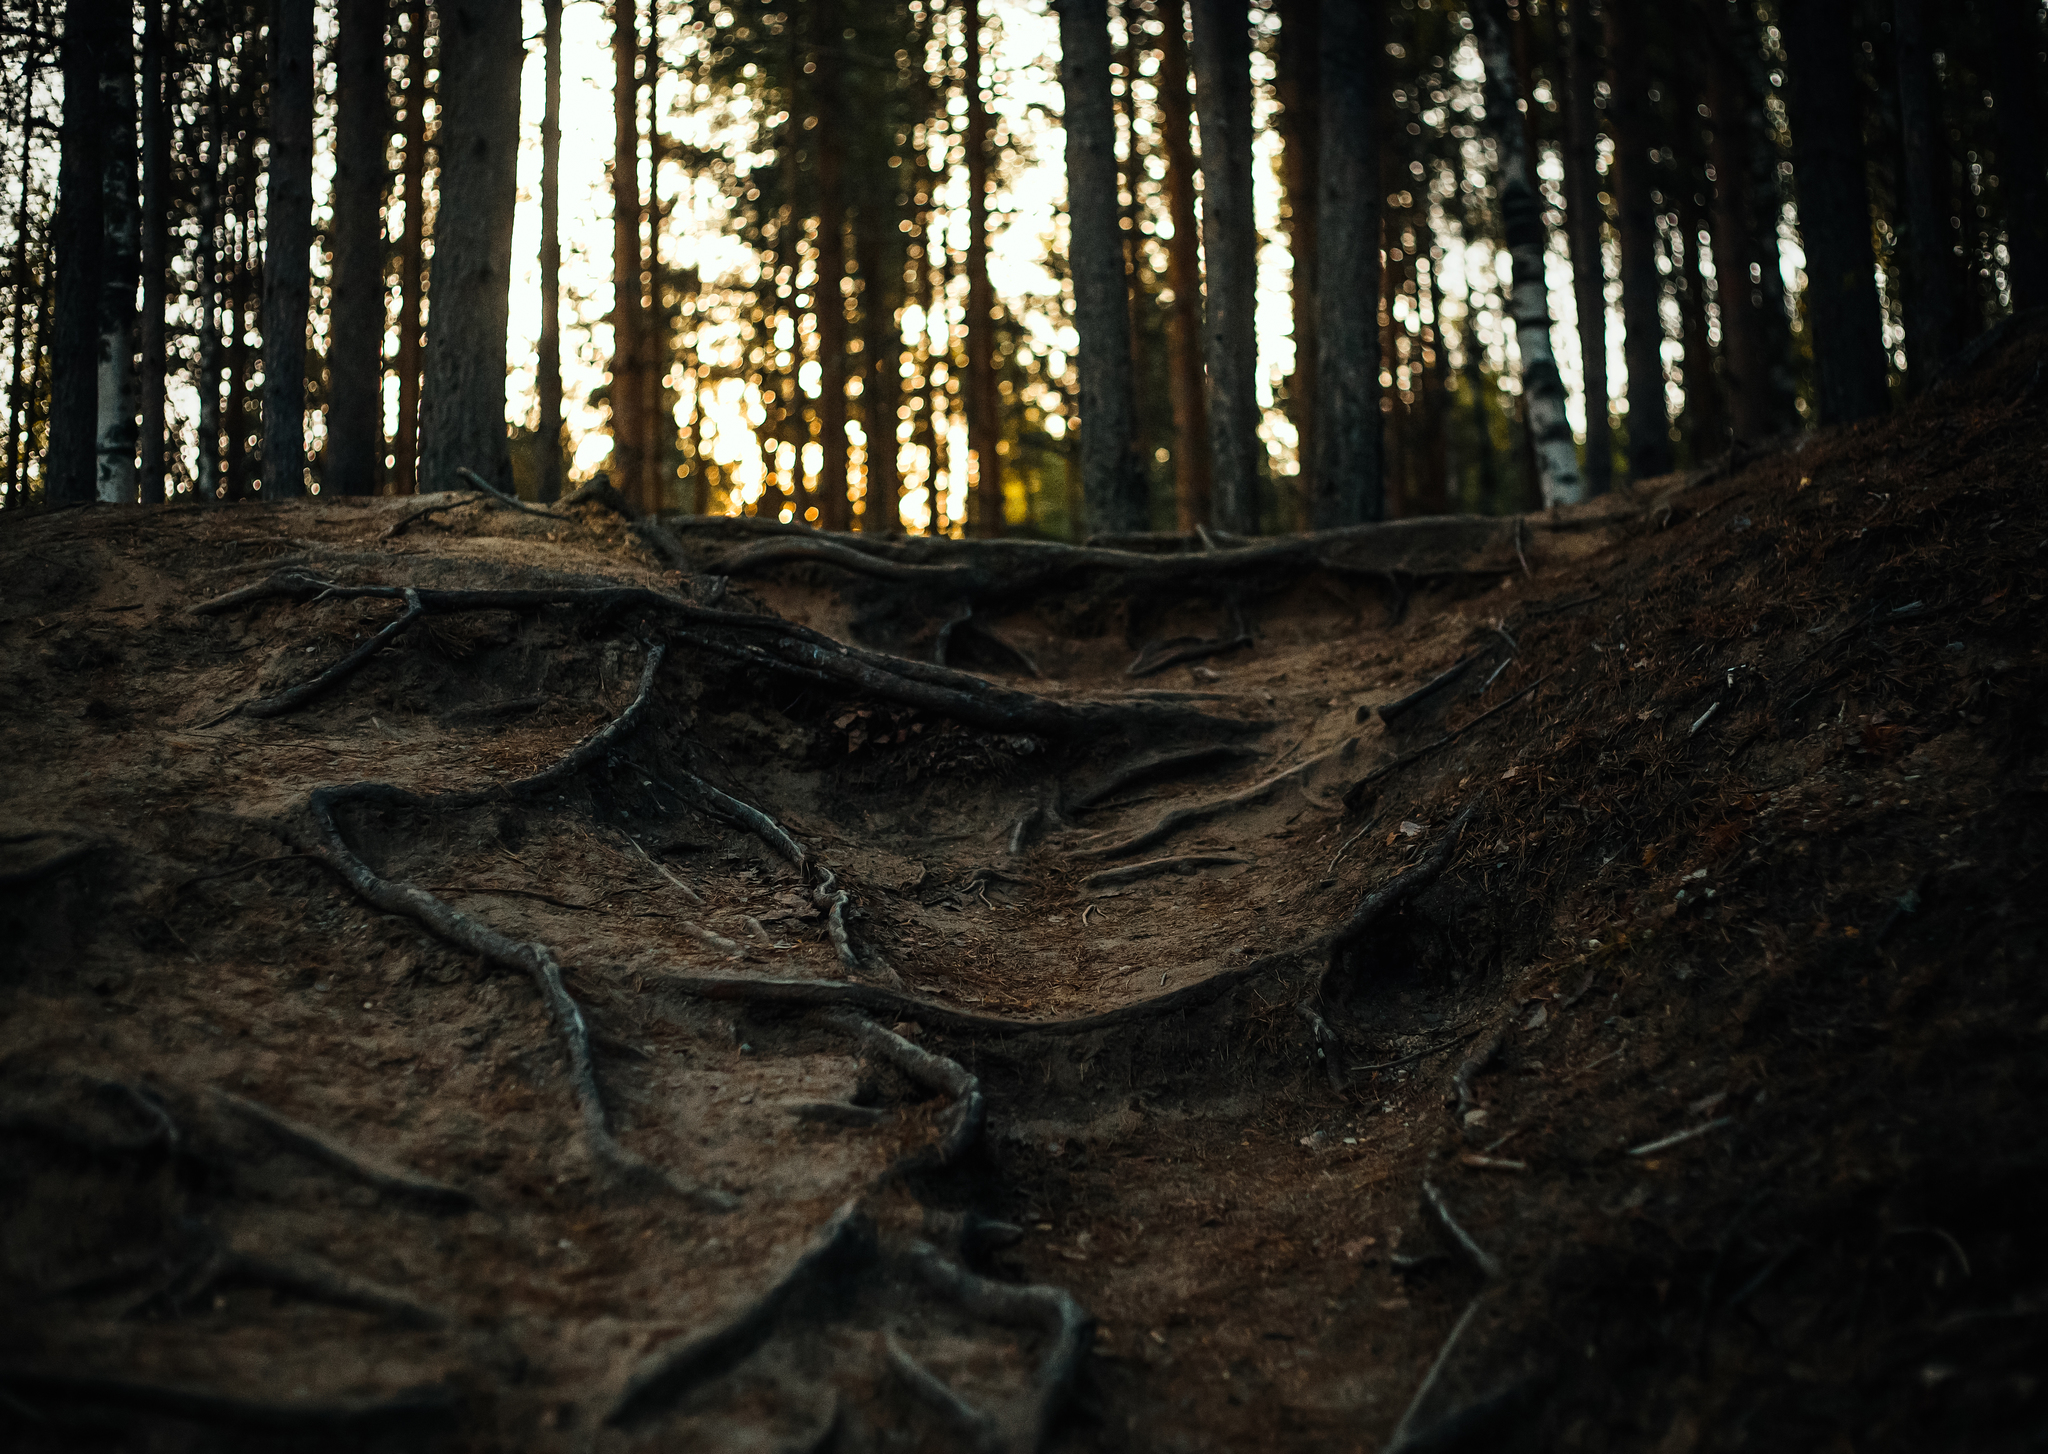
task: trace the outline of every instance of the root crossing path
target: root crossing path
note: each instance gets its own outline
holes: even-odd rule
[[[1766,807],[1765,733],[1809,733],[1881,631],[1895,676],[1941,600],[1894,621],[1845,608],[1831,635],[1702,665],[1657,643],[1658,599],[1711,599],[1638,539],[1741,485],[1605,502],[1530,530],[1476,520],[1219,548],[1216,569],[1167,540],[1100,548],[899,546],[698,524],[650,529],[574,502],[552,513],[392,501],[48,516],[0,538],[21,601],[7,621],[39,715],[16,718],[0,844],[0,1149],[7,1156],[0,1389],[23,1447],[299,1448],[944,1450],[1493,1448],[1503,1429],[1593,1428],[1628,1393],[1584,1355],[1633,1317],[1588,1264],[1670,1291],[1673,1381],[1752,1336],[1729,1312],[1797,1270],[1820,1234],[1744,1208],[1726,1158],[1759,1152],[1776,1107],[1720,1040],[1742,1016],[1666,1009],[1739,980],[1719,912]],[[1910,959],[1938,878],[1870,885],[1865,978]],[[1695,534],[1738,565],[1752,537],[1704,522]],[[1947,1229],[1901,1244],[1936,1259],[1973,1234]]]

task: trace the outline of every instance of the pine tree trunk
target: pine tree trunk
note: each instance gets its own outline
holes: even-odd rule
[[[104,276],[106,118],[100,83],[104,39],[102,6],[91,0],[67,0],[60,59],[64,86],[57,216],[51,239],[57,274],[48,450],[45,463],[45,499],[52,506],[84,505],[97,499],[97,459],[99,322]]]
[[[1006,527],[994,356],[994,297],[988,270],[989,117],[982,95],[981,0],[963,0],[964,78],[966,109],[965,147],[969,184],[969,238],[964,261],[968,284],[967,315],[966,405],[968,445],[975,472],[970,518],[975,535],[986,539],[1001,536]]]
[[[165,184],[170,171],[171,109],[165,61],[170,42],[164,26],[163,0],[144,0],[141,107],[140,267],[143,298],[139,329],[140,372],[138,377],[140,409],[138,496],[143,504],[162,503],[166,496],[166,410],[167,358],[166,313],[169,283]]]
[[[614,0],[614,154],[612,168],[613,218],[613,351],[608,398],[613,446],[609,470],[612,484],[636,510],[645,510],[649,470],[646,455],[645,385],[640,373],[645,354],[642,336],[646,326],[641,232],[642,206],[639,178],[639,77],[638,0]]]
[[[1319,358],[1317,293],[1319,173],[1321,134],[1322,0],[1282,0],[1278,7],[1281,24],[1276,59],[1276,77],[1283,148],[1282,161],[1292,275],[1290,279],[1295,368],[1288,387],[1289,412],[1297,434],[1297,490],[1301,495],[1299,515],[1309,518],[1315,477],[1315,407]]]
[[[1321,144],[1318,171],[1318,347],[1315,454],[1310,525],[1321,530],[1382,519],[1385,514],[1379,376],[1379,313],[1381,292],[1379,115],[1378,94],[1383,46],[1381,7],[1348,0],[1323,0],[1321,35]]]
[[[861,209],[856,219],[861,281],[862,354],[862,421],[866,437],[863,505],[858,524],[862,531],[888,535],[901,532],[900,504],[902,491],[897,436],[902,400],[902,255],[897,250],[899,211],[892,198],[879,198]]]
[[[1998,147],[1996,166],[2003,187],[2008,256],[2007,276],[2015,311],[2048,305],[2048,176],[2044,176],[2043,131],[2048,125],[2048,105],[2044,105],[2044,79],[2040,59],[2043,37],[2039,6],[2032,0],[1987,0]]]
[[[1212,508],[1217,527],[1234,534],[1253,534],[1259,529],[1259,413],[1256,396],[1257,354],[1255,327],[1257,249],[1251,167],[1250,23],[1244,0],[1193,0],[1193,53],[1201,142],[1202,238],[1206,289],[1204,343],[1214,475]]]
[[[1818,423],[1844,424],[1883,413],[1888,406],[1888,383],[1871,235],[1871,216],[1861,132],[1860,92],[1847,42],[1850,19],[1846,0],[1783,0],[1779,21],[1788,63],[1787,111],[1793,143],[1800,229],[1806,253],[1806,305],[1812,333]]]
[[[9,373],[7,431],[4,464],[5,508],[14,508],[25,502],[28,417],[32,407],[27,385],[31,361],[27,354],[28,303],[33,275],[30,260],[32,156],[37,121],[32,90],[25,76],[20,83],[20,146],[18,168],[19,198],[16,211],[14,248],[10,264],[10,331],[13,370]]]
[[[564,475],[563,400],[560,319],[560,181],[562,58],[562,0],[543,0],[545,92],[542,138],[540,281],[541,317],[537,371],[539,475],[538,498],[544,503],[560,499]]]
[[[817,419],[822,456],[817,491],[818,527],[827,531],[846,531],[852,527],[848,488],[847,393],[849,332],[844,288],[847,275],[845,173],[847,130],[841,72],[844,62],[839,0],[814,0],[812,54],[817,60],[814,88],[818,124],[813,133],[818,205],[815,282],[813,304],[820,373]]]
[[[1705,278],[1702,266],[1700,237],[1706,229],[1706,207],[1698,189],[1709,186],[1702,168],[1696,133],[1681,135],[1677,153],[1679,162],[1678,195],[1680,258],[1673,258],[1681,284],[1680,304],[1687,439],[1695,468],[1711,457],[1725,454],[1731,447],[1729,422],[1715,365],[1715,353],[1710,336]],[[1690,131],[1691,114],[1681,112],[1680,125]]]
[[[1445,386],[1438,257],[1427,204],[1416,209],[1416,298],[1419,311],[1425,289],[1419,265],[1428,263],[1429,326],[1417,335],[1418,346],[1427,354],[1414,359],[1410,370],[1416,395],[1415,426],[1412,435],[1415,514],[1438,515],[1448,510],[1448,483],[1444,423]]]
[[[1626,5],[1610,4],[1604,7],[1611,93],[1609,111],[1615,146],[1611,178],[1619,240],[1627,393],[1626,451],[1631,478],[1639,480],[1668,473],[1673,467],[1663,358],[1662,278],[1657,267],[1657,228],[1653,189],[1652,137],[1646,95],[1649,83],[1640,38],[1641,15]]]
[[[469,468],[509,493],[512,485],[505,412],[509,287],[519,139],[518,86],[524,55],[519,0],[444,0],[441,16],[443,82],[440,115],[441,165],[421,411],[421,476],[431,488],[461,488],[457,469]]]
[[[223,276],[219,261],[225,219],[221,203],[222,157],[225,113],[218,58],[207,59],[207,104],[200,114],[203,142],[195,189],[195,210],[198,229],[194,283],[198,308],[197,364],[198,368],[195,481],[200,500],[216,500],[223,485],[221,470],[221,311]]]
[[[312,154],[314,117],[313,0],[276,0],[270,28],[269,161],[266,203],[262,317],[263,359],[263,488],[266,501],[299,497],[306,493],[305,414],[306,351],[311,301],[310,251],[312,244]]]
[[[1588,497],[1604,495],[1612,488],[1612,436],[1607,374],[1607,307],[1600,178],[1597,169],[1598,118],[1595,107],[1596,53],[1591,0],[1571,0],[1566,56],[1566,144],[1563,149],[1566,201],[1566,227],[1572,268],[1580,347],[1586,427],[1584,469]]]
[[[104,251],[100,318],[97,447],[97,493],[103,503],[133,503],[138,499],[136,465],[140,387],[137,369],[138,325],[135,296],[140,277],[137,184],[138,157],[135,55],[132,32],[132,7],[125,5],[127,23],[110,25],[102,42],[101,85],[107,132],[104,166]]]
[[[1937,367],[1961,345],[1961,316],[1950,258],[1947,194],[1950,162],[1937,97],[1933,49],[1925,28],[1924,0],[1894,0],[1898,100],[1902,138],[1906,278],[1904,313],[1909,390],[1917,393],[1927,385]]]
[[[1086,534],[1140,532],[1150,525],[1144,471],[1135,451],[1132,416],[1135,398],[1131,366],[1131,338],[1118,180],[1107,10],[1104,0],[1065,0],[1060,10],[1061,76],[1065,100],[1066,163],[1070,225],[1070,262],[1079,344],[1077,366],[1080,400],[1079,445]]]
[[[1583,501],[1586,491],[1565,406],[1563,382],[1552,351],[1544,265],[1547,235],[1525,126],[1520,115],[1518,84],[1501,0],[1473,0],[1474,27],[1486,72],[1485,103],[1488,117],[1493,120],[1500,159],[1499,176],[1500,202],[1512,264],[1509,309],[1516,328],[1520,378],[1544,505],[1553,507]]]
[[[382,447],[382,345],[386,324],[383,264],[387,178],[388,94],[383,61],[387,0],[340,0],[336,49],[337,109],[331,234],[333,263],[330,302],[326,441],[322,493],[364,497],[376,493]]]
[[[1723,0],[1712,0],[1699,6],[1706,99],[1712,117],[1709,155],[1714,171],[1712,229],[1723,344],[1724,378],[1735,441],[1754,445],[1783,427],[1772,399],[1772,366],[1762,283],[1764,265],[1756,231],[1776,219],[1756,216],[1756,187],[1752,174],[1755,148],[1746,76]],[[1771,266],[1776,267],[1774,244]]]
[[[672,507],[676,437],[674,410],[667,397],[667,379],[673,360],[674,336],[667,304],[660,245],[664,224],[659,185],[663,145],[657,112],[660,0],[649,0],[640,82],[646,98],[645,133],[649,157],[644,206],[643,270],[646,281],[645,309],[640,337],[642,353],[637,373],[642,387],[643,457],[647,474],[645,511],[651,515]]]
[[[427,166],[425,108],[431,98],[427,81],[426,42],[428,11],[425,0],[411,0],[408,11],[403,190],[404,224],[399,253],[400,293],[395,369],[398,379],[396,434],[392,446],[394,495],[418,494],[419,399],[425,292],[425,181]]]
[[[1168,241],[1168,280],[1173,296],[1167,327],[1169,388],[1175,435],[1172,453],[1179,530],[1191,534],[1211,521],[1213,489],[1206,390],[1201,347],[1202,284],[1195,202],[1195,175],[1184,0],[1164,0],[1158,80],[1170,237]],[[1332,0],[1348,8],[1351,0]]]

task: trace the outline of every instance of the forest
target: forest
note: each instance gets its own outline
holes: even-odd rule
[[[0,356],[9,360],[0,507],[0,1420],[27,1454],[729,1450],[861,1454],[1252,1450],[2020,1453],[2048,1442],[2048,1139],[2048,3],[2008,0],[179,0],[0,0]]]

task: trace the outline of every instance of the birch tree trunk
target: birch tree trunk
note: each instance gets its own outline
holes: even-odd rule
[[[1381,7],[1350,0],[1323,0],[1321,36],[1321,145],[1319,157],[1317,400],[1310,524],[1319,530],[1382,519],[1385,505],[1379,396],[1380,198],[1377,101],[1382,51]]]
[[[429,489],[460,488],[458,469],[468,467],[508,492],[512,486],[505,414],[511,240],[516,192],[519,131],[518,88],[524,53],[519,0],[444,0],[440,13],[442,39],[441,164],[422,396],[421,475]]]
[[[270,24],[269,150],[261,324],[263,343],[262,456],[263,497],[267,502],[303,496],[307,490],[304,430],[307,337],[311,303],[312,167],[314,108],[313,43],[313,0],[277,0]]]
[[[1245,0],[1193,0],[1193,53],[1203,181],[1202,228],[1206,291],[1204,339],[1214,476],[1213,513],[1216,526],[1233,534],[1254,534],[1259,527],[1258,468],[1261,448],[1256,388],[1258,358],[1255,327],[1257,249],[1252,182],[1250,23]]]
[[[105,124],[100,84],[103,13],[96,0],[67,0],[61,46],[61,65],[64,90],[59,163],[59,202],[51,241],[57,273],[51,367],[51,403],[44,475],[46,503],[55,506],[83,505],[97,500],[98,324],[103,278]]]
[[[139,430],[140,386],[137,364],[139,322],[135,296],[140,277],[137,183],[138,152],[135,54],[130,3],[113,8],[101,46],[102,68],[99,82],[107,132],[104,156],[103,268],[99,322],[97,410],[97,494],[104,503],[134,503],[137,499],[136,454]]]
[[[1150,522],[1144,470],[1135,453],[1133,431],[1134,399],[1124,243],[1121,233],[1107,10],[1104,0],[1064,0],[1060,8],[1061,52],[1060,69],[1065,101],[1066,164],[1070,231],[1070,262],[1077,326],[1081,478],[1086,534],[1106,534],[1145,530]]]
[[[340,0],[336,49],[337,109],[331,235],[333,260],[329,312],[328,378],[323,492],[363,497],[376,493],[382,447],[382,346],[386,325],[384,276],[384,209],[387,187],[388,90],[383,62],[386,0]]]
[[[1544,504],[1549,507],[1577,503],[1587,495],[1566,410],[1564,388],[1552,348],[1544,266],[1547,235],[1519,103],[1520,95],[1502,0],[1473,0],[1474,27],[1486,73],[1484,106],[1500,152],[1499,193],[1512,266],[1508,305],[1516,330],[1520,380]]]
[[[1170,235],[1167,246],[1168,281],[1174,297],[1168,319],[1169,388],[1175,435],[1172,453],[1179,530],[1190,534],[1211,522],[1212,475],[1206,391],[1201,350],[1202,282],[1195,200],[1196,163],[1193,146],[1184,0],[1163,0],[1158,88]]]

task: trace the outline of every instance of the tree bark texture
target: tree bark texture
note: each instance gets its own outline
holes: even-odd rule
[[[1598,116],[1594,105],[1598,63],[1595,51],[1595,21],[1591,0],[1570,0],[1569,35],[1564,44],[1566,67],[1566,140],[1563,152],[1567,231],[1580,345],[1586,430],[1583,466],[1588,497],[1606,494],[1612,487],[1612,435],[1607,373],[1607,306],[1603,231],[1605,215],[1599,200],[1600,180],[1597,169]]]
[[[93,0],[67,0],[61,46],[61,64],[64,93],[60,143],[59,200],[52,241],[57,273],[54,335],[51,346],[52,399],[44,479],[46,501],[53,506],[81,505],[97,500],[98,326],[104,275],[104,186],[106,123],[100,82],[104,39],[102,7]]]
[[[1086,534],[1144,531],[1150,523],[1144,470],[1134,448],[1131,334],[1120,205],[1107,7],[1103,0],[1065,0],[1060,9],[1061,50],[1060,69],[1065,101],[1066,166],[1070,231],[1070,263],[1078,335],[1079,447]]]
[[[2044,127],[2048,125],[2048,98],[2044,98],[2043,37],[2039,6],[2032,0],[1987,0],[1999,155],[1995,160],[2004,190],[2009,282],[2014,310],[2048,306],[2048,176],[2044,176]]]
[[[1380,520],[1385,510],[1381,440],[1379,319],[1381,282],[1378,91],[1383,50],[1381,7],[1348,0],[1322,0],[1320,78],[1322,135],[1318,171],[1318,353],[1311,525],[1323,529]]]
[[[665,223],[659,189],[663,142],[657,112],[660,63],[660,0],[648,0],[641,66],[641,83],[646,105],[644,120],[648,156],[644,210],[643,270],[645,281],[643,324],[640,334],[641,355],[636,373],[642,390],[642,448],[647,474],[645,511],[652,514],[671,507],[678,440],[674,407],[668,396],[668,380],[675,349],[674,319],[667,307],[660,247]]]
[[[1784,426],[1773,398],[1771,343],[1765,315],[1764,256],[1758,229],[1775,226],[1775,215],[1758,215],[1753,167],[1757,140],[1751,133],[1751,105],[1745,72],[1727,16],[1726,0],[1700,0],[1696,7],[1707,104],[1712,117],[1709,155],[1713,170],[1712,230],[1722,330],[1723,375],[1735,441],[1755,445]],[[1769,267],[1776,269],[1776,247],[1772,242]]]
[[[166,312],[168,289],[166,185],[170,170],[171,112],[165,65],[169,37],[165,29],[163,0],[143,0],[143,50],[142,54],[140,240],[143,300],[138,334],[140,415],[137,492],[141,503],[162,503],[166,495],[167,446],[165,401],[167,362]]]
[[[1904,299],[1909,388],[1916,393],[1926,385],[1939,363],[1961,346],[1961,316],[1949,241],[1949,157],[1940,111],[1932,45],[1927,31],[1924,0],[1894,0],[1894,25],[1897,50],[1897,81],[1903,172],[1906,286]]]
[[[981,0],[963,0],[966,165],[969,183],[969,231],[964,264],[967,277],[967,352],[966,403],[968,446],[976,468],[971,517],[975,535],[985,538],[1001,537],[1006,527],[995,369],[994,313],[995,301],[988,271],[989,116],[982,94]]]
[[[1322,0],[1285,0],[1278,6],[1281,24],[1276,55],[1276,78],[1283,146],[1282,171],[1288,210],[1287,227],[1292,264],[1291,297],[1295,368],[1288,389],[1289,410],[1297,435],[1297,485],[1303,494],[1301,514],[1305,520],[1312,513],[1318,364],[1319,162],[1321,143]]]
[[[643,204],[639,178],[640,151],[638,0],[613,0],[614,121],[613,194],[613,353],[608,390],[612,440],[610,482],[638,511],[647,508],[649,463],[645,457],[645,387],[640,371],[645,355],[642,335],[647,325],[644,299],[642,229]]]
[[[396,433],[392,443],[393,494],[410,495],[418,492],[419,402],[426,270],[425,183],[427,156],[425,108],[430,96],[427,80],[426,39],[429,13],[425,0],[412,0],[408,7],[403,174],[404,225],[399,254],[400,293],[395,370],[398,380]]]
[[[1519,111],[1520,92],[1502,0],[1473,0],[1474,28],[1486,73],[1485,102],[1487,116],[1493,122],[1500,159],[1499,193],[1512,269],[1508,302],[1516,331],[1520,378],[1544,505],[1553,507],[1583,501],[1587,492],[1566,410],[1563,381],[1552,350],[1544,266],[1547,238],[1526,127]]]
[[[883,198],[873,198],[859,210],[856,234],[859,272],[861,276],[862,368],[862,421],[866,437],[863,506],[859,521],[861,531],[886,534],[901,531],[897,430],[902,399],[901,255],[896,249],[898,210]]]
[[[1627,402],[1626,452],[1630,476],[1638,480],[1669,473],[1673,463],[1663,355],[1662,278],[1657,266],[1658,240],[1653,188],[1652,121],[1646,94],[1651,81],[1645,69],[1641,13],[1626,4],[1603,5],[1610,83],[1609,116],[1614,138],[1611,191],[1614,196],[1619,244]]]
[[[1160,66],[1157,80],[1168,216],[1172,231],[1167,245],[1168,280],[1173,296],[1167,327],[1169,388],[1175,435],[1172,451],[1178,528],[1186,534],[1210,523],[1212,507],[1212,475],[1206,392],[1201,349],[1202,281],[1195,199],[1196,162],[1193,146],[1184,0],[1165,0],[1161,8]]]
[[[460,488],[458,469],[469,468],[508,492],[512,486],[505,417],[505,400],[512,226],[516,198],[519,78],[524,56],[519,0],[441,0],[442,78],[440,124],[440,180],[422,398],[421,477],[428,489]]]
[[[1259,416],[1256,395],[1258,357],[1255,330],[1257,251],[1252,184],[1251,25],[1244,0],[1193,0],[1193,52],[1203,180],[1202,233],[1206,290],[1204,341],[1214,475],[1212,509],[1216,526],[1234,534],[1253,534],[1259,529]]]
[[[562,0],[543,0],[545,93],[542,135],[540,280],[541,312],[537,382],[539,410],[538,435],[538,497],[544,503],[560,499],[564,475],[563,402],[560,319],[560,182],[562,55]]]
[[[326,433],[322,491],[350,497],[376,494],[382,450],[382,345],[387,321],[383,275],[387,181],[386,148],[389,124],[383,41],[388,0],[339,0],[336,47],[337,96]]]
[[[223,483],[221,469],[221,379],[222,359],[221,314],[223,271],[220,263],[222,230],[225,224],[222,197],[223,102],[219,58],[206,60],[207,92],[204,116],[207,120],[198,171],[194,181],[194,202],[198,231],[194,275],[198,314],[197,365],[198,398],[195,448],[195,480],[198,496],[205,501],[217,498]]]
[[[1812,333],[1818,422],[1824,425],[1847,423],[1883,413],[1888,406],[1887,372],[1871,235],[1872,225],[1861,128],[1863,106],[1852,62],[1848,0],[1784,0],[1779,19],[1788,62],[1787,108],[1793,145],[1800,230],[1806,253],[1806,304]]]
[[[1705,200],[1700,189],[1708,187],[1694,113],[1687,108],[1680,110],[1677,187],[1679,254],[1672,259],[1679,282],[1686,434],[1695,466],[1708,457],[1726,453],[1731,446],[1729,422],[1717,373],[1710,332],[1701,239],[1707,229]]]
[[[138,119],[136,99],[136,58],[132,32],[132,8],[123,5],[126,23],[109,25],[102,45],[100,82],[107,135],[104,155],[104,253],[99,330],[97,410],[97,493],[104,503],[134,503],[137,498],[136,456],[139,428],[140,386],[137,364],[139,347],[136,290],[140,280],[138,212]]]
[[[314,114],[313,0],[275,0],[270,27],[270,118],[261,329],[263,342],[262,459],[263,498],[271,501],[301,496],[306,492],[305,397],[307,338],[311,304],[312,168]]]
[[[818,205],[815,282],[813,303],[820,372],[817,418],[822,456],[817,489],[818,527],[825,530],[846,531],[852,527],[848,487],[847,398],[849,332],[845,291],[847,272],[846,237],[848,223],[845,184],[847,125],[841,69],[845,63],[839,0],[815,0],[811,15],[815,28],[809,55],[817,62],[814,89],[818,127],[812,132]]]

